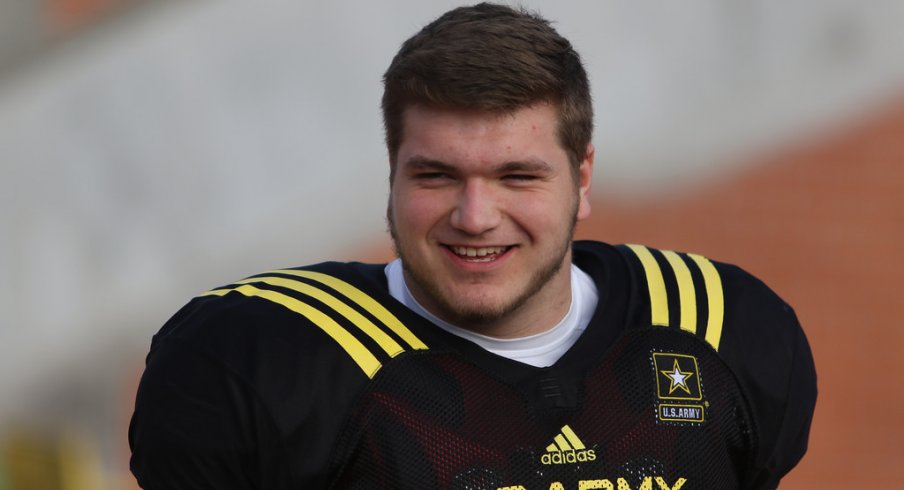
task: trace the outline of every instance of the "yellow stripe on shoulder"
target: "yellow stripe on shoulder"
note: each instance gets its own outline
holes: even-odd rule
[[[203,294],[200,296],[221,296],[234,291],[249,297],[258,297],[280,305],[303,316],[316,325],[339,344],[359,366],[369,378],[373,378],[382,365],[378,359],[353,335],[327,315],[315,308],[297,299],[275,291],[265,289],[261,289],[249,284],[244,284],[237,287],[214,290]]]
[[[320,289],[303,282],[282,277],[275,277],[265,276],[263,277],[253,277],[238,282],[235,284],[262,283],[287,288],[314,298],[328,306],[350,321],[371,338],[391,357],[395,357],[405,350],[396,341],[363,315],[334,296]]]
[[[699,306],[696,298],[699,287],[705,292],[708,313],[704,338],[715,350],[719,349],[722,334],[724,318],[724,297],[722,281],[717,269],[711,261],[703,256],[692,254],[681,254],[668,250],[659,250],[674,276],[677,287],[677,294],[672,288],[667,288],[663,269],[649,248],[641,245],[627,244],[626,246],[637,256],[643,268],[649,290],[651,321],[654,326],[669,326],[671,321],[668,303],[670,289],[673,298],[680,307],[680,317],[677,322],[681,329],[697,335],[698,328]],[[695,265],[703,279],[703,284],[696,284],[690,270]]]
[[[651,309],[651,321],[653,325],[660,326],[669,326],[669,312],[666,289],[661,269],[649,249],[643,245],[631,244],[625,245],[637,256],[643,266],[648,287]]]
[[[722,334],[724,315],[724,296],[722,282],[721,278],[717,270],[710,260],[702,256],[693,254],[687,254],[697,265],[703,275],[706,293],[707,294],[708,316],[705,339],[714,349],[718,351]]]
[[[697,327],[697,315],[696,292],[690,271],[682,258],[678,254],[673,251],[663,249],[662,253],[668,262],[672,269],[676,279],[678,287],[680,310],[681,314],[680,319],[680,328],[692,333],[696,333]]]
[[[296,276],[306,278],[328,286],[364,308],[389,328],[413,349],[422,350],[429,348],[410,331],[400,320],[381,304],[356,287],[349,283],[330,275],[312,271],[285,269],[268,272]]]

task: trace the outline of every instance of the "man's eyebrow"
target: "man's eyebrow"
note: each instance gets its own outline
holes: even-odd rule
[[[504,163],[497,168],[497,171],[501,173],[516,172],[530,172],[547,173],[552,172],[552,166],[543,160],[535,159],[529,159],[531,160],[517,161],[513,161]]]
[[[405,167],[414,170],[427,170],[447,171],[452,171],[456,168],[453,165],[440,161],[424,157],[419,155],[415,155],[408,159],[404,163]]]
[[[493,168],[492,171],[499,173],[521,172],[548,173],[552,172],[552,166],[540,159],[528,159],[505,162]],[[455,166],[445,162],[429,158],[419,155],[415,155],[405,161],[404,164],[408,169],[418,171],[428,170],[446,172],[451,172],[456,170]]]

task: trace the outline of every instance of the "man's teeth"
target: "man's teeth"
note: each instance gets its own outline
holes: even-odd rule
[[[482,247],[478,248],[457,246],[453,246],[452,249],[457,255],[471,257],[484,257],[489,255],[502,254],[506,249],[506,247]]]

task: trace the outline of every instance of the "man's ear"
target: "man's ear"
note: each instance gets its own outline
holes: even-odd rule
[[[578,196],[579,200],[576,220],[582,220],[588,218],[591,212],[590,197],[590,192],[593,174],[594,156],[595,149],[592,144],[588,144],[585,155],[578,168]]]

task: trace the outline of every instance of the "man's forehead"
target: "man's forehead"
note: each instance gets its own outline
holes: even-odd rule
[[[514,112],[503,113],[468,109],[452,109],[417,106],[408,107],[403,115],[403,128],[401,146],[413,139],[423,142],[433,139],[454,138],[498,139],[515,138],[531,133],[534,140],[557,136],[557,113],[550,107],[543,104],[521,108]]]

